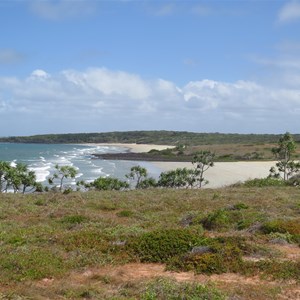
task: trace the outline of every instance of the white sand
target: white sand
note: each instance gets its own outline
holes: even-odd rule
[[[215,163],[214,167],[209,168],[205,173],[204,176],[209,182],[205,187],[210,188],[216,188],[225,186],[239,182],[243,182],[249,179],[268,177],[269,173],[269,169],[274,166],[276,162],[268,161],[266,162],[219,162]],[[154,162],[152,163],[163,171],[173,170],[177,168],[193,168],[193,164],[186,162]]]
[[[90,145],[95,145],[112,146],[126,148],[128,148],[131,152],[138,153],[148,152],[153,149],[159,150],[163,150],[169,148],[174,148],[174,146],[167,145],[163,145],[145,144],[137,144],[133,143],[129,144],[125,143],[98,143],[96,144],[87,144]]]
[[[264,162],[219,162],[215,163],[215,166],[210,168],[205,172],[204,177],[210,182],[204,187],[211,188],[217,188],[230,185],[239,182],[243,182],[249,179],[260,178],[268,177],[270,168],[277,163],[273,161],[266,161]],[[174,147],[174,146],[165,145],[135,144],[111,143],[102,143],[100,144],[92,144],[94,145],[117,146],[127,148],[132,152],[138,153],[147,152],[153,149],[161,150]],[[161,170],[161,172],[187,167],[188,168],[193,168],[192,164],[188,162],[152,162],[152,164]]]

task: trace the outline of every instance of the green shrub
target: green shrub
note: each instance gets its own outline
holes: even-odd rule
[[[245,181],[243,185],[247,187],[259,187],[276,186],[286,186],[287,184],[286,182],[280,179],[268,177],[266,178],[257,178]]]
[[[205,229],[210,230],[226,228],[228,228],[231,222],[228,212],[223,209],[219,209],[210,213],[205,217],[200,220],[200,222],[203,226]]]
[[[274,242],[279,241],[277,242],[283,241],[288,243],[292,243],[293,241],[293,236],[289,233],[271,232],[269,235],[269,240],[272,242]]]
[[[250,227],[253,224],[252,220],[248,219],[245,219],[238,221],[236,225],[236,229],[239,230],[243,230]]]
[[[204,240],[199,235],[199,234],[186,229],[168,229],[164,230],[160,230],[147,233],[141,235],[132,239],[127,245],[127,249],[131,251],[143,262],[167,262],[171,258],[177,255],[185,253],[191,250],[195,246],[200,244]]]
[[[243,252],[238,245],[240,241],[232,239],[212,239],[206,241],[208,250],[204,252],[200,253],[196,251],[193,251],[187,254],[175,257],[169,261],[167,268],[171,270],[189,271],[193,270],[197,273],[214,274],[219,274],[227,272],[238,272],[243,266],[242,256]]]
[[[120,179],[109,177],[100,177],[95,180],[95,181],[91,183],[91,186],[95,188],[97,190],[121,190],[129,188],[129,184],[127,182],[119,180]]]
[[[224,294],[223,294],[213,287],[199,284],[195,283],[178,283],[174,280],[169,279],[165,278],[158,278],[147,284],[145,290],[142,294],[140,300],[163,300],[167,299],[174,300],[211,300],[225,300],[226,298]]]
[[[300,235],[300,219],[294,219],[288,220],[280,219],[276,219],[268,222],[264,223],[262,227],[262,231],[267,234],[272,233],[278,232],[279,233],[288,233],[292,235]]]

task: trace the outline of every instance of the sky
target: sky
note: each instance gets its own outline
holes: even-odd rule
[[[168,130],[202,132],[245,133],[300,133],[300,0],[223,0],[218,1],[184,0],[180,1],[154,0],[0,0],[0,136],[8,136],[53,133],[101,132],[136,130]]]

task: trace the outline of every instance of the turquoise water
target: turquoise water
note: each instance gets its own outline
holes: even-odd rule
[[[95,159],[92,154],[99,153],[111,153],[124,152],[128,150],[127,148],[111,146],[87,145],[53,144],[24,144],[0,143],[0,160],[10,162],[13,164],[20,162],[27,164],[29,168],[36,172],[38,182],[46,183],[48,177],[52,175],[55,170],[54,167],[57,163],[59,166],[66,165],[72,166],[77,169],[78,173],[77,178],[70,181],[69,184],[74,184],[80,180],[84,180],[88,182],[92,181],[99,177],[113,176],[114,177],[125,180],[125,174],[129,173],[131,167],[135,165],[140,165],[147,168],[151,176],[158,177],[160,170],[150,163],[146,162],[118,161],[112,161],[99,159]]]

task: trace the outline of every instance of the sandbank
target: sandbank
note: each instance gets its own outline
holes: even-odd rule
[[[92,144],[90,143],[86,145],[88,145],[110,146],[126,148],[131,152],[138,153],[148,152],[153,149],[159,150],[163,150],[169,148],[174,148],[174,146],[166,145],[145,144],[125,143],[98,143]]]
[[[210,168],[205,172],[204,177],[210,182],[204,187],[211,188],[217,188],[227,186],[239,182],[243,182],[249,179],[259,178],[263,178],[269,176],[269,169],[277,163],[273,161],[264,161],[262,162],[216,162],[214,166]],[[153,162],[154,165],[159,168],[163,171],[173,170],[177,168],[193,168],[192,163],[186,162]]]

